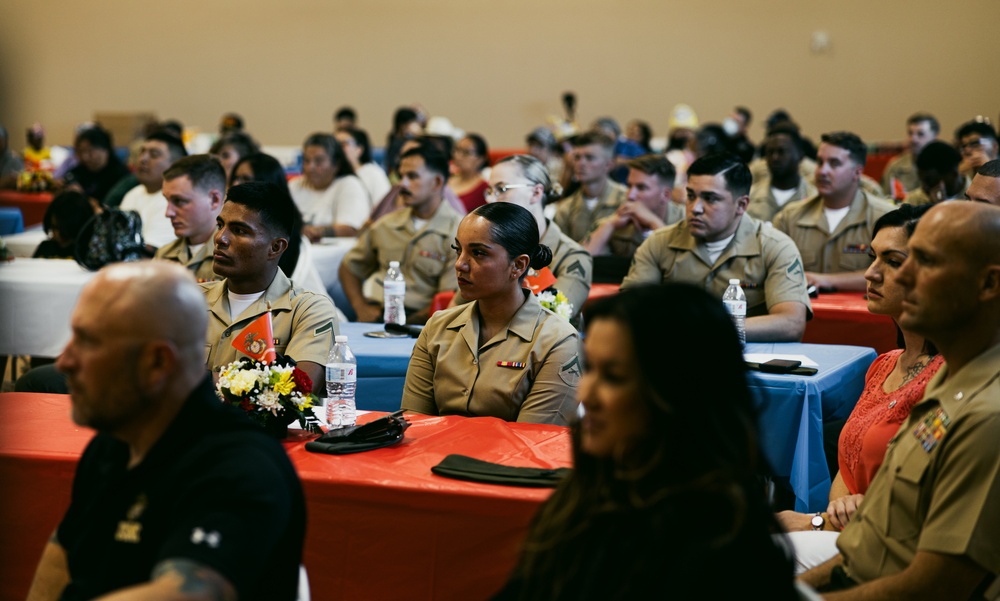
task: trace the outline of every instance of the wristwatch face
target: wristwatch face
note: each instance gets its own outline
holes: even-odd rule
[[[811,524],[814,530],[821,530],[825,524],[825,520],[822,515],[816,515],[811,518]]]

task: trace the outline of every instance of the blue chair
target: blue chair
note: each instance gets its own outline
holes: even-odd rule
[[[0,209],[0,235],[10,235],[20,233],[24,231],[24,223],[22,213],[20,208],[10,208],[4,207]]]

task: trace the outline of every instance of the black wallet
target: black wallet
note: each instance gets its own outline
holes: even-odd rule
[[[555,487],[570,472],[569,468],[558,468],[554,469],[507,466],[489,462],[458,454],[452,454],[447,456],[438,464],[432,467],[431,471],[437,475],[456,479],[513,486],[534,487]]]
[[[306,442],[305,447],[307,451],[330,454],[347,454],[361,452],[380,448],[396,444],[403,440],[405,431],[410,425],[402,415],[404,411],[400,410],[394,413],[360,426],[353,426],[331,430],[321,436],[314,441]]]

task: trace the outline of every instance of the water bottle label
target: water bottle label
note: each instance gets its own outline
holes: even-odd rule
[[[326,367],[326,380],[329,382],[340,382],[355,383],[357,378],[356,364],[328,364]]]
[[[384,283],[385,296],[401,296],[405,295],[406,287],[405,281],[393,280],[386,280]]]
[[[725,300],[724,305],[731,316],[746,316],[746,301],[734,300]]]

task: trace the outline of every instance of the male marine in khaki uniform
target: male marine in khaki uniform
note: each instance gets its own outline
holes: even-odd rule
[[[751,179],[750,171],[734,154],[709,154],[695,161],[688,169],[686,220],[656,231],[636,252],[631,269],[621,285],[623,289],[631,286],[672,281],[701,285],[721,299],[730,278],[739,278],[747,296],[746,336],[748,341],[799,341],[811,311],[800,256],[791,240],[768,225],[745,215]]]
[[[763,221],[771,221],[776,214],[790,203],[810,197],[816,193],[815,188],[810,182],[811,177],[802,176],[800,168],[803,159],[801,139],[797,125],[789,123],[780,123],[769,130],[764,146],[764,158],[767,168],[767,174],[759,179],[755,178],[750,191],[747,212],[751,217]]]
[[[1000,160],[994,160],[986,163],[980,167],[968,188],[966,191],[966,198],[971,201],[982,202],[1000,206]]]
[[[224,281],[202,284],[209,312],[206,352],[206,366],[214,371],[243,356],[231,344],[246,326],[270,309],[276,351],[297,361],[298,366],[309,375],[318,394],[325,392],[324,364],[338,327],[332,303],[328,297],[296,288],[277,266],[287,246],[291,228],[292,200],[273,183],[249,182],[231,188],[217,220],[217,232],[214,238],[214,270]]]
[[[558,203],[558,207],[553,220],[563,233],[578,242],[582,241],[593,228],[597,221],[614,214],[626,197],[626,188],[609,177],[610,172],[614,167],[614,151],[615,141],[607,136],[597,132],[587,132],[572,139],[572,163],[575,176],[581,187],[572,195]]]
[[[774,218],[774,227],[792,238],[800,251],[808,283],[824,289],[865,291],[866,287],[864,273],[871,262],[868,253],[875,221],[884,214],[894,208],[892,204],[861,190],[859,184],[867,153],[866,147],[859,137],[849,132],[823,134],[817,156],[818,162],[815,177],[817,196],[790,204]]]
[[[614,214],[599,220],[582,244],[585,249],[593,255],[611,255],[621,257],[632,257],[639,246],[656,230],[684,219],[684,207],[672,201],[673,186],[676,176],[676,169],[662,154],[651,154],[632,159],[626,163],[629,169],[627,181],[628,187],[626,202],[622,203]]]
[[[154,258],[177,262],[193,272],[198,282],[207,282],[219,279],[213,270],[214,236],[217,217],[222,209],[226,188],[225,171],[217,160],[206,154],[183,157],[173,163],[163,174],[164,181],[162,191],[167,200],[166,216],[170,221],[177,239],[157,250]]]
[[[916,113],[908,118],[906,123],[908,143],[907,150],[894,158],[888,163],[882,177],[882,191],[890,198],[899,200],[905,195],[919,188],[920,184],[917,172],[916,161],[922,150],[930,143],[936,140],[940,131],[940,124],[934,116],[926,113]]]
[[[401,190],[400,194],[405,206],[383,217],[361,233],[356,244],[345,256],[339,268],[339,274],[344,291],[360,322],[381,322],[383,315],[383,277],[391,261],[398,261],[406,281],[405,305],[408,323],[426,323],[434,295],[438,292],[457,289],[453,246],[461,216],[442,199],[448,176],[448,158],[429,143],[422,144],[402,154],[399,169]],[[364,280],[370,280],[370,295],[364,293]]]
[[[963,200],[970,181],[960,174],[959,168],[962,158],[960,153],[951,145],[939,140],[926,145],[917,158],[916,165],[920,185],[917,189],[910,191],[901,202],[916,206],[936,203],[945,200]]]
[[[908,243],[909,255],[895,276],[905,292],[899,325],[932,340],[946,361],[889,445],[885,459],[857,510],[837,541],[839,555],[804,574],[801,579],[824,591],[848,589],[825,599],[996,599],[1000,585],[995,579],[1000,570],[1000,457],[995,446],[1000,434],[1000,278],[1000,208],[980,203],[948,201],[934,207],[921,219]]]

